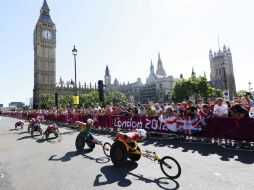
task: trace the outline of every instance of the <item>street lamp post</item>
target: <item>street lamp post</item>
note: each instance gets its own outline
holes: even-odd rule
[[[249,83],[249,92],[251,93],[252,88],[251,87],[251,82],[249,81],[248,85]]]
[[[75,48],[75,44],[74,46],[74,50],[73,48],[72,53],[74,56],[74,60],[75,74],[75,96],[77,96],[77,86],[76,73],[76,61],[77,49]]]

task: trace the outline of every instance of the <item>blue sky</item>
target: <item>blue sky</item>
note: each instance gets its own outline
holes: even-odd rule
[[[254,1],[250,0],[239,1],[235,0],[71,0],[47,0],[50,10],[51,18],[55,22],[57,30],[56,66],[58,82],[60,75],[65,81],[74,78],[74,69],[73,56],[71,52],[74,44],[78,50],[77,61],[77,81],[94,83],[103,78],[106,65],[108,64],[113,81],[115,77],[121,82],[134,82],[140,76],[144,84],[149,72],[151,58],[156,68],[159,51],[166,73],[178,78],[181,72],[186,77],[190,76],[192,66],[198,75],[203,75],[204,70],[209,78],[210,73],[209,58],[209,49],[218,51],[218,35],[220,39],[220,46],[229,46],[232,52],[237,90],[247,90],[249,81],[254,84],[253,72],[254,28],[253,22],[254,14],[253,9]],[[1,63],[0,76],[0,87],[1,91],[0,100],[5,106],[12,101],[22,101],[28,104],[28,98],[32,97],[33,83],[33,30],[38,19],[43,0],[11,0],[5,1],[1,0],[0,15],[2,19],[1,25],[0,46]]]

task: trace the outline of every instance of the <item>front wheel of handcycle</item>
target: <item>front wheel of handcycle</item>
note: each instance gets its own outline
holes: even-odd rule
[[[104,154],[108,157],[110,157],[111,144],[107,142],[103,144],[103,150]]]
[[[54,132],[55,137],[59,140],[57,141],[60,142],[62,138],[61,135],[61,134],[58,129]]]
[[[179,163],[173,158],[169,156],[167,156],[163,157],[163,158],[159,160],[160,166],[161,169],[164,174],[170,179],[174,179],[178,178],[181,174],[181,168]]]

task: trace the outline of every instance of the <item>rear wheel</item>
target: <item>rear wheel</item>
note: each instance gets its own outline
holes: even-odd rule
[[[116,167],[119,167],[125,165],[127,160],[127,150],[124,144],[122,143],[124,142],[116,141],[112,146],[110,152],[110,157],[113,163]]]
[[[46,130],[45,135],[46,140],[48,140],[49,136],[49,132],[47,131]]]
[[[160,161],[159,159],[161,169],[164,174],[170,179],[174,179],[178,178],[181,174],[181,168],[179,163],[173,158],[169,156],[167,156],[163,157]]]
[[[41,127],[39,127],[39,129],[38,129],[41,136],[43,133],[43,131]]]
[[[79,134],[76,138],[75,144],[76,148],[77,151],[80,152],[84,149],[85,145],[85,141],[83,136],[82,133],[79,133]]]
[[[35,128],[33,127],[29,130],[31,130],[31,137],[35,136],[34,135]]]
[[[107,142],[103,144],[103,150],[104,154],[108,157],[110,157],[111,144]]]

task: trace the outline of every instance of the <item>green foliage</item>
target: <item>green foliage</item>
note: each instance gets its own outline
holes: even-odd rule
[[[118,91],[109,91],[111,92],[107,92],[105,98],[105,104],[108,105],[111,101],[113,104],[120,103],[125,104],[127,103],[127,99],[125,95],[122,93]]]
[[[99,93],[96,91],[92,91],[92,92],[84,94],[80,94],[79,97],[80,95],[80,106],[83,107],[93,106],[97,103],[99,102]]]
[[[244,96],[246,92],[245,90],[239,90],[239,92],[238,90],[236,94],[237,96],[238,97],[244,97]]]
[[[206,99],[209,97],[210,98],[222,97],[222,92],[220,89],[216,89],[214,88],[210,85],[205,77],[198,77],[200,78],[190,77],[192,78],[177,81],[176,84],[173,89],[173,97],[176,102],[180,102],[184,100],[188,100],[190,96],[194,96],[197,100],[198,97],[202,97]]]
[[[80,102],[79,106],[82,107],[86,107],[93,106],[97,103],[99,102],[99,94],[97,91],[93,91],[88,93],[79,95],[79,102]],[[104,105],[108,105],[110,102],[115,103],[120,103],[126,104],[127,100],[126,96],[122,93],[118,91],[110,91],[112,92],[107,92],[104,99],[105,99]],[[63,107],[65,108],[72,107],[73,105],[73,96],[71,95],[58,95],[58,103],[59,107]],[[54,94],[43,94],[42,97],[42,108],[46,108],[47,109],[51,108],[55,106],[55,98]]]

